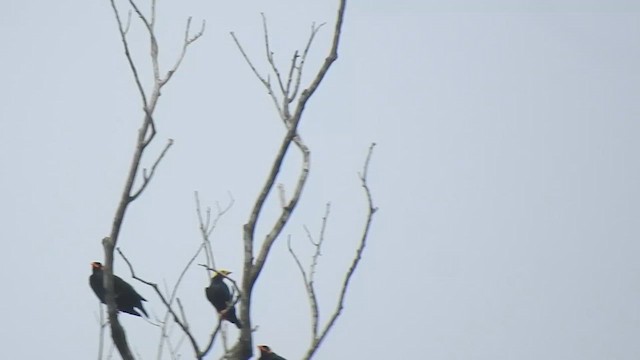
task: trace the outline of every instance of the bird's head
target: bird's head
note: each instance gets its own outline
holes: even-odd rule
[[[218,269],[213,271],[213,275],[214,277],[218,275],[219,274],[225,277],[231,274],[232,272],[225,269]]]
[[[93,270],[99,270],[103,268],[103,265],[99,262],[92,262],[91,265]]]
[[[261,351],[262,354],[268,354],[272,353],[272,351],[269,346],[265,345],[260,345],[256,347]]]

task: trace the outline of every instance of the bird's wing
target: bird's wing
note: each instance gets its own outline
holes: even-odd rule
[[[120,294],[129,294],[134,296],[138,298],[143,301],[147,300],[144,298],[138,293],[136,291],[131,285],[119,277],[115,275],[114,276],[114,290],[117,296]]]
[[[213,302],[213,290],[212,286],[210,286],[204,289],[205,291],[206,298],[211,302]]]
[[[229,302],[231,299],[231,293],[229,287],[224,283],[222,283],[222,285],[220,288],[221,295],[223,295],[226,302]]]

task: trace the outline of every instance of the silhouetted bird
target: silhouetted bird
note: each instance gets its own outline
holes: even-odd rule
[[[147,318],[149,316],[143,306],[141,301],[147,301],[143,297],[136,292],[133,287],[118,276],[114,275],[114,292],[116,304],[119,311],[131,314],[137,316],[141,316],[134,308],[140,309]],[[92,274],[89,278],[90,285],[96,295],[104,305],[106,303],[106,291],[103,286],[103,265],[99,262],[92,262]]]
[[[222,318],[223,319],[235,324],[240,329],[242,326],[240,321],[237,317],[235,308],[232,304],[231,299],[231,293],[228,287],[224,282],[224,277],[232,273],[226,270],[220,270],[218,271],[214,271],[214,275],[211,280],[209,287],[205,288],[205,293],[207,298],[216,309]]]
[[[269,346],[265,345],[259,345],[258,348],[260,350],[261,354],[260,358],[257,360],[287,360],[272,351]]]

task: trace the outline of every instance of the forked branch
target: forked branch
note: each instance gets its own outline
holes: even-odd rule
[[[178,315],[173,309],[171,305],[162,292],[157,284],[146,280],[139,277],[136,274],[132,264],[124,254],[119,248],[116,249],[128,266],[131,273],[132,278],[146,285],[151,287],[155,292],[172,316],[174,320],[188,337],[194,350],[195,355],[199,353],[199,349],[196,341],[194,337],[191,333],[188,326],[186,318],[181,319]]]
[[[302,73],[302,66],[298,66],[299,52],[294,52],[288,72],[289,77],[285,82],[275,62],[270,44],[266,20],[263,16],[263,26],[265,38],[265,46],[267,61],[278,82],[281,98],[277,97],[269,76],[264,76],[259,73],[246,53],[234,33],[230,33],[243,57],[255,75],[266,88],[275,105],[287,131],[284,135],[269,172],[250,213],[249,218],[243,229],[244,260],[242,286],[242,293],[240,305],[240,319],[243,324],[239,341],[231,351],[230,359],[245,360],[253,356],[250,313],[250,306],[252,289],[264,266],[271,248],[289,219],[299,201],[308,177],[310,166],[310,151],[301,138],[297,130],[307,102],[315,92],[338,55],[338,48],[347,0],[339,0],[339,7],[330,51],[309,86],[297,96],[297,91]],[[291,199],[282,206],[280,214],[270,228],[261,245],[255,243],[255,230],[268,196],[272,191],[288,150],[293,142],[301,152],[302,160],[300,171]],[[302,56],[305,57],[319,27],[314,26],[306,48]],[[257,244],[260,249],[257,256],[254,256],[254,248]],[[295,108],[291,112],[290,107],[295,101]],[[290,85],[294,83],[294,92]],[[302,58],[301,65],[305,62]]]
[[[255,233],[255,227],[268,195],[272,189],[283,162],[284,157],[290,145],[295,139],[299,140],[297,129],[304,109],[310,97],[316,90],[326,75],[331,65],[337,58],[337,53],[346,4],[346,0],[341,0],[338,11],[331,50],[309,87],[305,89],[299,97],[293,117],[289,119],[284,119],[288,130],[277,153],[266,181],[255,203],[245,228],[245,256],[249,255],[253,259],[253,245]],[[248,286],[252,287],[261,271],[271,246],[281,231],[298,201],[309,171],[309,150],[304,146],[299,146],[303,155],[303,166],[296,189],[288,205],[283,208],[280,217],[277,219],[262,245],[260,252],[251,270]],[[313,30],[308,43],[309,48],[315,34]],[[251,67],[258,76],[254,66],[248,61]],[[284,101],[287,106],[289,101]]]
[[[301,262],[292,247],[290,237],[288,240],[288,248],[290,253],[294,259],[301,273],[310,304],[311,318],[312,341],[318,338],[319,318],[319,307],[314,284],[315,280],[315,275],[319,257],[321,255],[322,247],[325,238],[324,236],[330,211],[330,203],[327,203],[325,213],[322,219],[322,223],[320,233],[317,241],[313,239],[313,237],[307,227],[305,225],[305,231],[310,242],[315,249],[311,261],[308,273],[305,270]]]
[[[206,207],[206,216],[203,215],[198,191],[194,192],[196,207],[196,211],[198,218],[199,228],[202,240],[202,245],[205,250],[205,255],[207,259],[207,266],[211,268],[215,268],[215,261],[212,248],[211,235],[221,217],[231,209],[235,201],[232,195],[229,192],[229,201],[223,209],[217,201],[216,204],[216,213],[215,217],[212,217],[212,211],[211,207]]]
[[[341,288],[336,307],[323,329],[319,332],[319,306],[314,284],[314,277],[319,256],[321,255],[321,248],[325,238],[325,232],[330,208],[328,203],[323,219],[319,237],[315,242],[307,229],[307,235],[311,243],[315,248],[308,271],[305,270],[300,260],[293,250],[289,241],[289,250],[297,265],[301,273],[306,291],[310,302],[311,318],[312,338],[310,346],[303,359],[308,360],[312,358],[329,332],[334,326],[344,307],[344,303],[350,281],[362,257],[367,241],[374,214],[378,210],[374,205],[367,179],[369,166],[375,143],[371,143],[363,168],[363,172],[359,173],[359,177],[366,196],[368,208],[368,212],[360,242],[350,266],[345,275]]]
[[[147,173],[146,169],[143,169],[143,182],[138,190],[134,192],[131,196],[131,201],[136,200],[142,192],[143,192],[150,182],[152,178],[155,173],[157,167],[168,151],[173,144],[173,139],[169,139],[163,150],[159,155],[154,163],[151,168],[151,172]]]

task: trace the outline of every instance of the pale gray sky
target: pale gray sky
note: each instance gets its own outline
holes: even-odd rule
[[[300,132],[312,149],[312,171],[301,205],[286,230],[302,254],[306,249],[302,224],[317,230],[327,200],[333,207],[318,279],[323,315],[333,308],[338,284],[352,256],[364,219],[365,202],[356,177],[371,141],[378,143],[369,176],[376,203],[380,207],[365,256],[348,295],[345,312],[316,359],[636,359],[640,357],[639,168],[640,141],[640,6],[637,1],[490,1],[409,1],[349,3],[339,59],[308,106]],[[37,4],[9,0],[0,14],[2,85],[0,89],[0,226],[4,321],[0,358],[88,359],[97,356],[97,300],[89,287],[90,261],[103,259],[100,239],[108,233],[141,117],[141,105],[124,57],[109,3],[62,0]],[[337,1],[245,1],[239,2],[181,1],[176,5],[159,1],[158,29],[164,68],[171,64],[180,45],[186,16],[207,20],[207,34],[192,47],[181,69],[164,91],[157,113],[159,150],[168,137],[176,140],[148,191],[130,208],[119,244],[148,280],[173,282],[199,243],[192,191],[199,190],[205,203],[225,202],[230,191],[237,202],[215,232],[217,264],[241,274],[241,231],[283,131],[270,100],[235,48],[227,32],[235,31],[261,70],[266,70],[259,12],[268,15],[276,60],[286,65],[293,50],[303,47],[312,21],[331,23],[318,37],[308,69],[315,69],[327,49]],[[309,341],[307,302],[294,264],[282,240],[276,244],[254,295],[253,323],[260,326],[255,343],[267,343],[288,359],[300,358]],[[180,292],[191,324],[201,343],[208,335],[217,315],[202,293],[208,281],[202,269],[192,269]],[[137,318],[122,316],[132,347],[146,359],[155,358],[158,329]],[[148,80],[148,48],[141,25],[135,21],[131,31],[134,52]],[[163,308],[148,287],[130,280],[148,300],[147,309],[159,315]],[[289,185],[298,158],[292,155],[283,181]],[[129,280],[124,263],[118,259],[116,273]],[[193,354],[185,343],[184,359]]]

